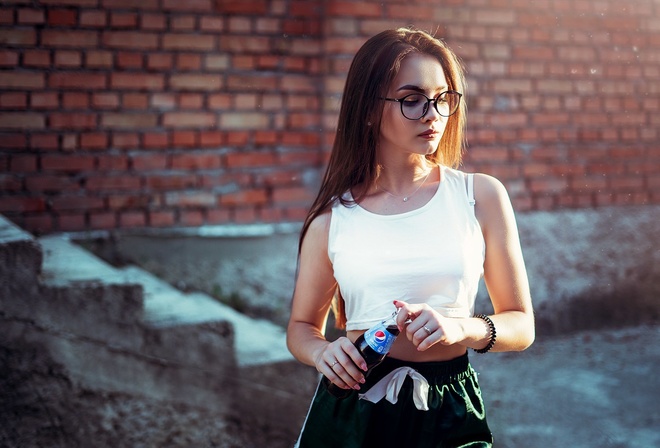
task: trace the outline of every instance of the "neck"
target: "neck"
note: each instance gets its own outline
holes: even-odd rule
[[[423,158],[414,162],[405,164],[387,165],[379,162],[376,177],[374,181],[374,186],[385,190],[394,195],[401,196],[408,194],[430,175],[434,166]]]

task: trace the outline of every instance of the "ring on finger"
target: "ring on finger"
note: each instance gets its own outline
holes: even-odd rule
[[[433,333],[425,324],[422,328],[427,332],[429,336]]]
[[[336,360],[331,364],[329,366],[332,368],[339,362]]]

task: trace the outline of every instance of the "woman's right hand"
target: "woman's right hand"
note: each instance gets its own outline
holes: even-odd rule
[[[316,354],[314,361],[317,371],[326,377],[334,384],[343,389],[351,389],[360,390],[360,384],[365,383],[365,378],[364,373],[367,368],[366,362],[352,342],[346,337],[341,337],[336,340],[328,343],[325,347]]]

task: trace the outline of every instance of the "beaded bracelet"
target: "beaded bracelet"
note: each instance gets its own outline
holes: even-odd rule
[[[483,314],[479,314],[474,317],[479,318],[485,321],[489,327],[489,342],[484,348],[480,349],[472,349],[477,353],[483,354],[487,352],[494,346],[496,339],[496,331],[495,326],[492,320],[487,316]]]

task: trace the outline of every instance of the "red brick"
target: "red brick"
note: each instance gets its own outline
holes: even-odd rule
[[[19,56],[18,58],[18,52],[4,49],[0,49],[0,66],[11,67],[18,65]],[[25,60],[25,55],[24,58]]]
[[[182,93],[184,94],[179,94],[178,99],[178,104],[179,108],[184,109],[202,109],[204,104],[204,98],[202,94]]]
[[[168,127],[180,128],[181,127],[199,127],[206,128],[216,126],[216,115],[212,113],[200,112],[169,112],[164,114],[163,120],[163,124]]]
[[[36,89],[41,89],[45,87],[45,76],[41,73],[4,72],[0,72],[0,89],[25,89],[29,90]]]
[[[131,157],[131,163],[133,169],[138,171],[161,170],[168,168],[168,156],[161,154],[154,154],[148,153],[146,154],[135,155]]]
[[[44,29],[42,32],[42,36],[41,41],[43,46],[47,47],[70,48],[96,48],[98,45],[98,32],[94,31],[70,30],[62,30]]]
[[[246,54],[249,53],[268,53],[272,51],[271,46],[270,39],[263,36],[253,36],[249,37],[243,36],[237,36],[227,35],[229,36],[224,36],[220,39],[219,44],[220,50],[226,51],[232,53]]]
[[[0,148],[7,149],[22,149],[26,147],[27,143],[26,135],[23,133],[14,133],[0,132]],[[2,171],[2,157],[0,157],[0,171]]]
[[[14,9],[2,9],[4,10],[0,10],[0,24],[5,25],[13,25],[14,23]],[[27,1],[23,2],[23,3],[27,4],[28,2]]]
[[[182,225],[187,226],[199,226],[203,225],[205,221],[204,217],[205,213],[201,210],[182,210],[180,213],[179,220]]]
[[[9,170],[12,172],[31,172],[36,171],[37,167],[37,157],[34,155],[17,155],[10,157],[9,166]]]
[[[140,178],[136,176],[121,175],[113,176],[103,176],[95,175],[88,178],[85,185],[86,189],[90,191],[96,191],[101,190],[105,192],[110,191],[133,190],[138,190],[140,187]]]
[[[236,192],[222,195],[220,199],[220,205],[227,206],[260,205],[267,203],[268,199],[268,193],[263,189],[253,189],[249,190],[243,190]]]
[[[80,26],[83,27],[100,28],[104,28],[107,24],[107,15],[106,11],[100,10],[84,10],[80,12]]]
[[[239,208],[234,210],[234,221],[239,224],[246,224],[254,222],[257,220],[257,214],[255,208]]]
[[[99,0],[40,0],[41,4],[61,6],[87,7],[92,7],[97,6]]]
[[[30,137],[30,148],[41,150],[53,150],[58,149],[59,145],[59,135],[52,133],[47,133],[43,134],[32,134]]]
[[[15,29],[0,29],[0,45],[13,47],[18,46],[22,47],[35,45],[37,41],[36,31],[33,29],[21,29],[17,28]]]
[[[148,30],[165,30],[167,27],[167,17],[163,14],[141,14],[140,18],[141,24],[141,28]]]
[[[62,105],[64,109],[85,109],[89,107],[89,94],[81,92],[66,92],[62,94]]]
[[[193,147],[197,146],[198,142],[198,135],[197,131],[176,131],[171,133],[171,137],[172,145],[176,147]]]
[[[89,222],[92,229],[112,229],[117,227],[117,218],[114,212],[90,212],[89,215]]]
[[[111,27],[116,28],[137,28],[138,22],[138,15],[134,13],[122,13],[112,12],[110,18],[110,23]]]
[[[142,0],[138,1],[132,0],[101,0],[101,6],[107,9],[130,9],[151,10],[155,10],[159,9],[159,0]]]
[[[106,89],[107,85],[107,75],[100,73],[72,72],[58,71],[50,74],[48,80],[48,87],[56,89],[69,89],[84,90],[88,89],[101,90]]]
[[[124,149],[133,149],[139,146],[139,137],[137,133],[113,133],[111,138],[111,142],[112,146],[117,148]]]
[[[141,53],[127,52],[120,52],[117,54],[116,61],[117,67],[123,69],[142,68],[144,61],[144,57]]]
[[[45,21],[44,10],[28,9],[18,9],[18,23],[30,25],[43,24]]]
[[[56,67],[66,67],[71,68],[80,67],[82,64],[82,56],[80,52],[76,51],[55,51],[54,63]]]
[[[158,34],[136,31],[103,31],[102,40],[104,45],[111,48],[122,49],[145,50],[153,50],[157,49],[158,43]]]
[[[199,143],[201,147],[215,147],[221,145],[224,141],[222,132],[218,131],[201,131],[200,134],[200,141]]]
[[[114,129],[137,129],[155,127],[157,123],[157,118],[156,114],[150,113],[105,113],[101,115],[101,125],[104,127]]]
[[[201,60],[201,55],[193,54],[178,54],[176,61],[176,67],[180,70],[200,70],[202,65]]]
[[[214,6],[215,2],[211,0],[186,0],[184,3],[179,0],[163,0],[163,6],[164,10],[181,11],[208,12],[209,13],[214,11]]]
[[[172,211],[148,211],[148,221],[150,226],[157,227],[169,227],[175,225],[175,213]]]
[[[188,174],[183,175],[177,174],[165,174],[167,175],[149,176],[150,175],[145,176],[145,187],[150,189],[162,191],[171,190],[177,190],[187,188],[192,188],[197,187],[196,175]]]
[[[96,114],[82,113],[63,113],[51,113],[49,117],[49,124],[50,128],[59,130],[68,129],[91,129],[97,127],[97,118]]]
[[[199,191],[194,191],[192,192],[171,192],[165,193],[165,203],[167,206],[194,207],[213,206],[217,203],[215,194],[209,192]]]
[[[47,208],[43,198],[20,196],[2,196],[0,199],[0,212],[5,213],[9,212],[14,213],[36,212],[43,211]]]
[[[200,18],[200,24],[199,26],[201,31],[205,32],[218,33],[225,29],[224,20],[223,16],[204,16]]]
[[[88,171],[94,169],[94,157],[89,155],[44,155],[41,159],[41,166],[44,171]]]
[[[93,108],[98,109],[116,109],[119,105],[119,95],[115,93],[108,93],[100,92],[98,93],[93,93],[92,95],[91,104]]]
[[[34,174],[26,176],[25,181],[27,190],[33,192],[53,192],[57,193],[64,192],[71,192],[81,190],[77,180],[67,175]]]
[[[387,5],[385,15],[389,19],[397,19],[411,21],[427,20],[429,17],[433,17],[434,13],[438,8],[431,5],[416,5],[408,3],[404,3],[402,4],[397,4]]]
[[[216,8],[220,13],[229,14],[244,14],[263,15],[269,12],[268,6],[270,2],[267,0],[225,0],[216,3]]]
[[[217,169],[221,166],[220,156],[218,154],[194,152],[196,153],[189,153],[174,155],[172,157],[172,169],[197,170]]]
[[[135,73],[111,73],[110,86],[115,89],[146,90],[162,90],[164,87],[164,79],[163,75],[159,74]]]
[[[145,212],[137,211],[128,211],[124,212],[121,212],[119,216],[119,226],[123,228],[142,227],[146,226],[146,217]]]
[[[4,112],[0,114],[0,129],[19,129],[23,130],[40,129],[45,129],[45,116],[42,114],[30,112]]]
[[[127,93],[122,95],[122,104],[124,109],[129,110],[146,110],[149,106],[148,95],[140,93]]]
[[[166,70],[172,68],[173,64],[173,55],[169,54],[157,53],[147,54],[147,68],[155,70]]]
[[[216,40],[215,36],[207,35],[177,34],[164,34],[162,37],[162,45],[164,50],[182,50],[205,51],[215,50],[216,46]]]
[[[0,93],[0,108],[13,109],[24,109],[27,105],[27,94],[23,92],[9,92],[5,93]]]
[[[84,133],[80,135],[80,147],[83,149],[107,149],[109,141],[107,133],[95,132],[93,133]]]
[[[90,68],[111,68],[113,65],[113,54],[108,51],[88,51],[86,54],[86,58],[85,65]]]
[[[169,144],[169,135],[166,133],[145,133],[143,137],[143,144],[145,148],[166,148]]]
[[[182,15],[178,14],[171,17],[170,22],[170,29],[174,31],[191,31],[195,30],[196,26],[196,17],[191,15]]]
[[[169,84],[170,88],[176,90],[203,91],[213,91],[218,90],[223,87],[222,84],[222,77],[218,75],[200,74],[175,74],[170,77]]]
[[[273,153],[263,152],[250,152],[246,153],[231,153],[226,156],[227,165],[229,168],[250,167],[260,167],[274,165],[276,162],[276,158]]]

